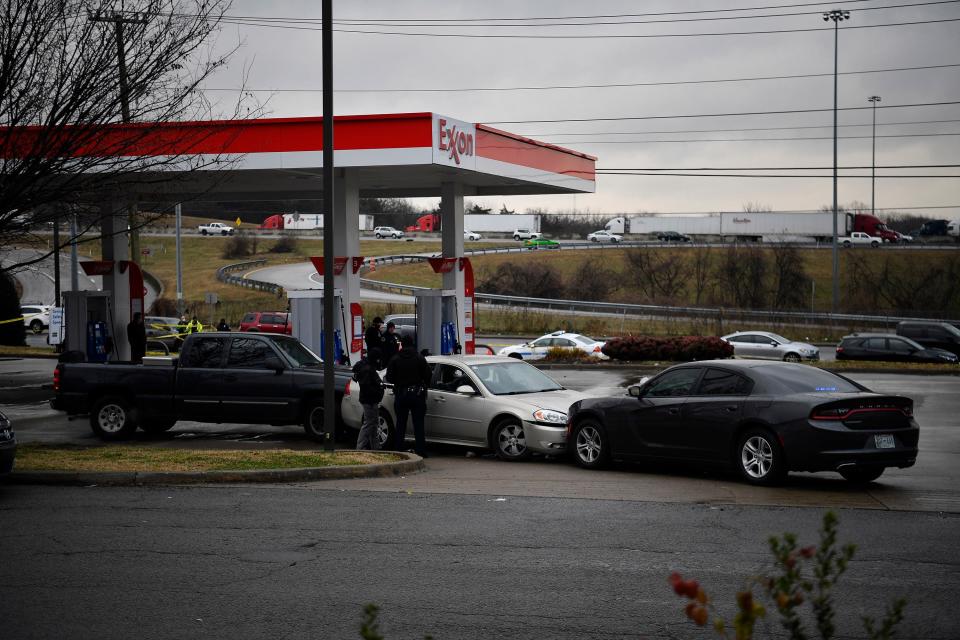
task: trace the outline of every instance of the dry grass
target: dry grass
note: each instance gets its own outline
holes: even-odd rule
[[[54,447],[33,444],[20,446],[17,452],[16,469],[22,471],[88,471],[153,472],[172,471],[195,472],[221,470],[250,470],[362,465],[398,461],[399,457],[391,453],[357,452],[309,452],[279,449],[250,451],[222,450],[190,450],[158,447],[110,446],[88,448]]]
[[[612,270],[616,279],[623,286],[609,297],[611,302],[648,303],[657,302],[645,298],[642,293],[630,285],[631,278],[626,273],[628,266],[624,253],[630,249],[606,248],[602,250],[547,251],[521,254],[496,254],[472,257],[478,289],[482,291],[483,272],[491,272],[504,263],[533,259],[556,268],[564,282],[569,282],[582,263],[594,257],[601,257],[605,267]],[[812,291],[809,282],[804,293],[807,301],[812,298],[812,308],[803,309],[824,312],[830,310],[832,291],[832,260],[830,250],[802,247],[801,252],[806,274],[813,283]],[[382,267],[366,277],[378,280],[418,286],[438,286],[439,276],[433,273],[427,264],[414,264]],[[840,251],[840,275],[841,289],[845,286],[850,255],[865,256],[867,260],[879,266],[881,260],[888,255],[888,251],[878,250],[871,252],[856,249]],[[909,255],[911,267],[920,270],[933,270],[944,257],[938,252],[916,251]],[[675,256],[688,263],[693,261],[695,251],[687,247],[646,247],[644,251]],[[697,306],[691,281],[674,302],[682,306]],[[728,247],[709,247],[714,267],[718,264],[722,252],[728,251]],[[699,306],[716,306],[709,302],[710,298],[718,298],[720,292],[707,290]],[[760,247],[763,252],[772,252],[771,247]]]

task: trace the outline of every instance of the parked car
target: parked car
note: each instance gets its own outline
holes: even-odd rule
[[[587,240],[594,242],[605,242],[618,243],[622,240],[622,236],[613,233],[607,230],[598,230],[587,235]]]
[[[524,242],[524,247],[540,249],[552,249],[559,248],[559,243],[553,240],[542,238],[536,238],[532,239],[529,239]]]
[[[896,331],[897,335],[906,337],[911,339],[925,348],[933,348],[945,350],[960,356],[960,329],[948,322],[924,321],[903,321],[897,324]]]
[[[567,407],[586,396],[564,388],[545,373],[526,363],[504,358],[474,355],[470,356],[427,356],[434,373],[427,394],[427,413],[425,419],[426,442],[460,445],[493,450],[503,460],[514,461],[526,459],[534,452],[554,455],[565,452]],[[382,446],[388,447],[393,438],[395,419],[392,389],[388,390],[381,404],[378,438]],[[348,383],[341,408],[345,426],[359,430],[362,413],[355,384]],[[412,437],[412,429],[408,422],[407,433]]]
[[[735,332],[722,337],[723,340],[731,344],[734,348],[734,356],[742,358],[752,358],[778,360],[782,360],[790,362],[798,362],[802,360],[819,361],[819,349],[811,344],[792,341],[775,333],[760,331],[751,332]]]
[[[656,238],[662,242],[690,242],[691,240],[690,236],[674,231],[667,231],[663,232],[658,232]]]
[[[381,239],[387,237],[398,239],[404,236],[404,232],[389,226],[379,226],[374,229],[374,234],[377,239]]]
[[[877,249],[883,242],[882,238],[871,236],[864,232],[854,232],[847,236],[837,238],[837,243],[846,248],[850,248],[854,246],[870,246]]]
[[[550,348],[576,348],[601,359],[609,359],[601,350],[605,343],[584,335],[560,331],[556,331],[526,343],[504,347],[499,351],[498,355],[524,360],[543,359]]]
[[[515,229],[512,235],[515,241],[536,239],[542,237],[541,233],[533,231],[529,229]]]
[[[17,443],[11,422],[6,415],[0,412],[0,476],[10,473],[13,469],[15,461]]]
[[[182,333],[178,317],[145,316],[144,320],[146,335],[148,342],[148,349],[150,341],[162,342],[169,351],[178,351],[183,341]]]
[[[934,348],[926,348],[909,338],[895,334],[871,333],[855,333],[843,337],[840,343],[836,348],[836,359],[841,360],[864,360],[942,363],[954,364],[958,362],[958,356],[946,350]]]
[[[276,333],[292,335],[292,325],[290,321],[290,314],[286,312],[279,312],[275,311],[267,312],[258,311],[246,313],[242,319],[239,328],[240,332],[253,332]]]
[[[913,400],[904,396],[878,394],[838,374],[801,364],[720,360],[675,365],[641,385],[631,386],[625,396],[581,400],[570,407],[568,448],[576,463],[585,468],[600,468],[613,459],[673,459],[734,468],[747,483],[767,486],[783,480],[789,471],[836,471],[852,482],[869,482],[879,477],[887,467],[906,468],[916,463],[919,428],[913,417]]]
[[[21,307],[24,326],[29,329],[35,334],[39,334],[49,328],[50,314],[53,307],[49,305],[25,305]]]
[[[167,431],[179,420],[213,423],[288,425],[300,424],[311,439],[324,440],[324,373],[321,359],[296,339],[284,335],[219,332],[188,334],[179,358],[159,357],[146,358],[144,364],[60,362],[54,371],[52,408],[71,416],[89,414],[91,430],[103,440],[127,439],[138,428],[153,435]],[[335,369],[335,393],[338,407],[347,381],[352,374],[349,368],[337,365]]]
[[[390,322],[394,323],[396,328],[396,332],[400,337],[409,336],[416,342],[417,331],[416,322],[416,315],[412,314],[394,314],[383,317],[384,323],[381,331],[386,331],[386,324]]]
[[[477,241],[481,240],[482,236],[478,233],[470,231],[465,229],[463,233],[463,239],[466,241]]]
[[[228,225],[218,222],[214,222],[198,226],[198,229],[202,235],[217,235],[226,236],[234,234],[234,229]]]

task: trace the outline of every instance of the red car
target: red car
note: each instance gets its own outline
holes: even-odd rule
[[[239,330],[243,332],[256,332],[275,333],[292,335],[292,326],[290,322],[290,314],[286,312],[247,312],[243,318],[240,324]]]

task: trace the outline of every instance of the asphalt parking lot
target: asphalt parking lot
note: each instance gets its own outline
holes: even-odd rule
[[[502,462],[490,454],[475,454],[456,447],[434,448],[425,473],[402,479],[390,478],[338,481],[324,484],[324,488],[478,494],[487,493],[522,496],[590,498],[645,501],[841,507],[960,513],[960,399],[960,377],[870,373],[849,376],[877,392],[906,394],[914,399],[917,420],[921,427],[920,452],[916,466],[908,469],[888,469],[881,479],[865,488],[852,487],[835,473],[793,474],[787,486],[774,488],[748,487],[734,476],[691,466],[619,464],[605,471],[584,471],[560,458],[539,458],[520,464]],[[54,360],[0,360],[0,400],[13,421],[20,442],[87,445],[99,444],[84,418],[71,420],[49,408],[46,401],[51,392],[37,388],[50,380]],[[315,448],[299,428],[258,425],[216,425],[180,422],[162,439],[138,434],[138,440],[159,445],[187,447],[264,447]],[[628,369],[550,369],[549,374],[566,386],[591,395],[621,395],[627,386],[638,382],[645,374]],[[338,445],[349,449],[353,442],[345,441]]]

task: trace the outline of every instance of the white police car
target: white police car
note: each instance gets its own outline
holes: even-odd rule
[[[511,357],[524,360],[543,359],[550,348],[576,348],[602,359],[608,359],[601,351],[604,342],[598,341],[588,336],[560,331],[556,331],[524,344],[507,346],[498,351],[498,355]]]

